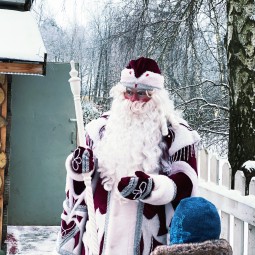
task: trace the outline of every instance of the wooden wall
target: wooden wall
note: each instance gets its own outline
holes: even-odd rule
[[[8,116],[8,96],[7,98],[8,90],[8,79],[7,75],[0,75],[0,243],[2,248],[7,234],[7,220],[8,214],[7,214],[9,195],[9,184],[10,186],[9,180],[7,160],[8,156],[6,156],[8,149],[8,143],[9,139],[7,139],[8,133],[8,129],[10,128],[10,124],[7,120],[9,116]]]

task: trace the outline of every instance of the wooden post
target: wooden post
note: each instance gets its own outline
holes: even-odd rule
[[[255,249],[255,226],[249,224],[248,227],[248,255],[252,255],[254,253]],[[249,187],[249,195],[251,195],[255,196],[255,177],[252,177]]]
[[[199,152],[199,164],[198,162],[199,168],[199,177],[205,181],[209,180],[208,179],[208,152],[204,149]]]
[[[247,254],[250,255],[254,254],[255,248],[255,226],[249,224],[248,227],[248,245],[247,250],[248,250]]]
[[[2,183],[0,190],[0,247],[2,247],[7,233],[7,205],[4,205],[4,192],[5,188],[4,186],[5,180],[5,176],[6,156],[5,151],[6,153],[6,126],[7,122],[5,120],[6,120],[7,116],[7,76],[5,75],[0,75],[0,100],[1,108],[0,106],[1,117],[3,121],[5,121],[1,126],[0,124],[0,141],[1,145],[0,150],[0,171],[1,185]]]
[[[219,162],[215,155],[213,155],[210,160],[210,181],[216,184],[219,184]]]
[[[228,162],[225,162],[222,167],[222,186],[226,187],[228,189],[232,188],[231,187],[231,168]]]
[[[255,177],[252,177],[251,181],[249,185],[249,193],[250,195],[254,195],[255,197]]]
[[[244,232],[245,230],[243,221],[237,218],[234,218],[234,232],[233,230],[234,236],[234,240],[233,244],[234,246],[233,248],[234,254],[232,255],[236,255],[243,254],[244,250]],[[245,192],[245,179],[244,174],[243,172],[238,170],[235,175],[235,190],[239,191],[241,194],[242,195],[244,196]]]
[[[221,211],[221,238],[223,238],[229,241],[230,243],[230,216],[229,214],[224,212],[225,211]],[[221,176],[220,177],[222,181],[221,180],[221,185],[229,190],[231,186],[231,170],[230,166],[228,162],[225,162],[222,166]]]

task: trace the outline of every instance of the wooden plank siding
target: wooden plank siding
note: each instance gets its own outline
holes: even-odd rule
[[[45,75],[45,67],[44,63],[27,63],[5,62],[0,62],[0,73],[15,74],[15,73],[22,74],[30,74]]]

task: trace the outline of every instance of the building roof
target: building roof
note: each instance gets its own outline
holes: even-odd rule
[[[0,9],[6,9],[22,11],[29,11],[31,7],[34,0],[0,0]]]
[[[4,63],[26,64],[41,65],[45,68],[46,60],[47,53],[36,21],[32,15],[31,11],[26,11],[22,12],[18,11],[4,9],[0,9],[0,38],[1,36],[0,44],[0,72],[5,73],[1,70],[1,66]]]

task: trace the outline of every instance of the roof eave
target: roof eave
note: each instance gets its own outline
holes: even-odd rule
[[[35,0],[26,0],[24,4],[15,2],[1,2],[0,0],[0,9],[6,9],[20,11],[28,11],[30,10],[32,5],[34,1]]]
[[[27,61],[22,60],[6,59],[0,59],[0,74],[7,74],[26,75],[36,75],[45,76],[46,74],[46,65],[47,55],[45,52],[44,60],[43,62]]]

